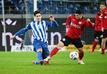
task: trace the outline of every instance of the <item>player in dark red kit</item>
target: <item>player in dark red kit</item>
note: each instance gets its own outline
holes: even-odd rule
[[[78,64],[84,64],[83,59],[84,54],[83,45],[81,41],[81,39],[80,39],[85,27],[93,27],[93,26],[92,22],[91,22],[85,18],[83,17],[83,13],[79,10],[77,10],[74,15],[68,17],[66,21],[66,25],[68,29],[68,32],[67,30],[65,37],[57,44],[57,48],[56,46],[50,53],[49,56],[45,59],[44,60],[45,62],[49,61],[52,57],[54,55],[62,48],[65,46],[67,46],[72,43],[72,44],[76,45],[75,46],[78,50],[79,56],[78,60]]]
[[[102,9],[101,16],[101,23],[103,28],[103,32],[102,30],[103,33],[102,44],[102,54],[105,54],[105,51],[107,39],[107,11],[106,4],[105,3],[101,3],[100,6],[101,11]]]
[[[95,21],[95,28],[94,39],[92,49],[92,51],[93,53],[95,49],[98,42],[100,43],[100,48],[101,46],[101,38],[102,40],[101,36],[102,34],[102,30],[101,19],[102,21],[101,16],[101,12],[102,10],[96,14]]]

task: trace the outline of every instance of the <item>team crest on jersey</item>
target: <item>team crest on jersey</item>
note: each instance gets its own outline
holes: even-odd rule
[[[80,24],[82,24],[81,20],[79,23]]]

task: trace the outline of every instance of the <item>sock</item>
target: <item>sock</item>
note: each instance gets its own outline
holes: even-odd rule
[[[101,52],[102,50],[102,54],[105,54],[105,48],[102,48]]]
[[[98,41],[94,40],[92,50],[93,53],[95,49],[96,48],[97,42]]]
[[[49,56],[51,57],[56,54],[59,50],[56,46],[50,53]]]
[[[84,51],[80,51],[82,52],[79,52],[79,60],[83,60],[82,59],[84,55]]]
[[[35,61],[34,64],[40,64],[40,62],[39,61]]]
[[[42,60],[43,60],[42,54],[43,53],[39,51],[38,53],[37,51],[37,56],[39,61]]]

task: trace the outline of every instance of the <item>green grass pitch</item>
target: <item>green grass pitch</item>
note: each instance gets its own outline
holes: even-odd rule
[[[87,51],[85,51],[84,62],[86,63],[83,65],[79,65],[76,60],[70,60],[69,56],[69,52],[67,51],[64,52],[60,52],[54,56],[51,60],[51,64],[49,65],[36,65],[32,64],[32,60],[36,60],[37,59],[36,54],[35,52],[0,52],[0,74],[107,74],[107,52],[106,54],[102,56],[99,51],[98,53],[97,51],[93,54]]]

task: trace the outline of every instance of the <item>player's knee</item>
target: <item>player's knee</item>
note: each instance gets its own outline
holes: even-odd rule
[[[57,46],[59,49],[64,47],[64,43],[60,41],[57,45]]]
[[[43,49],[41,48],[36,51],[38,52],[43,52]]]

